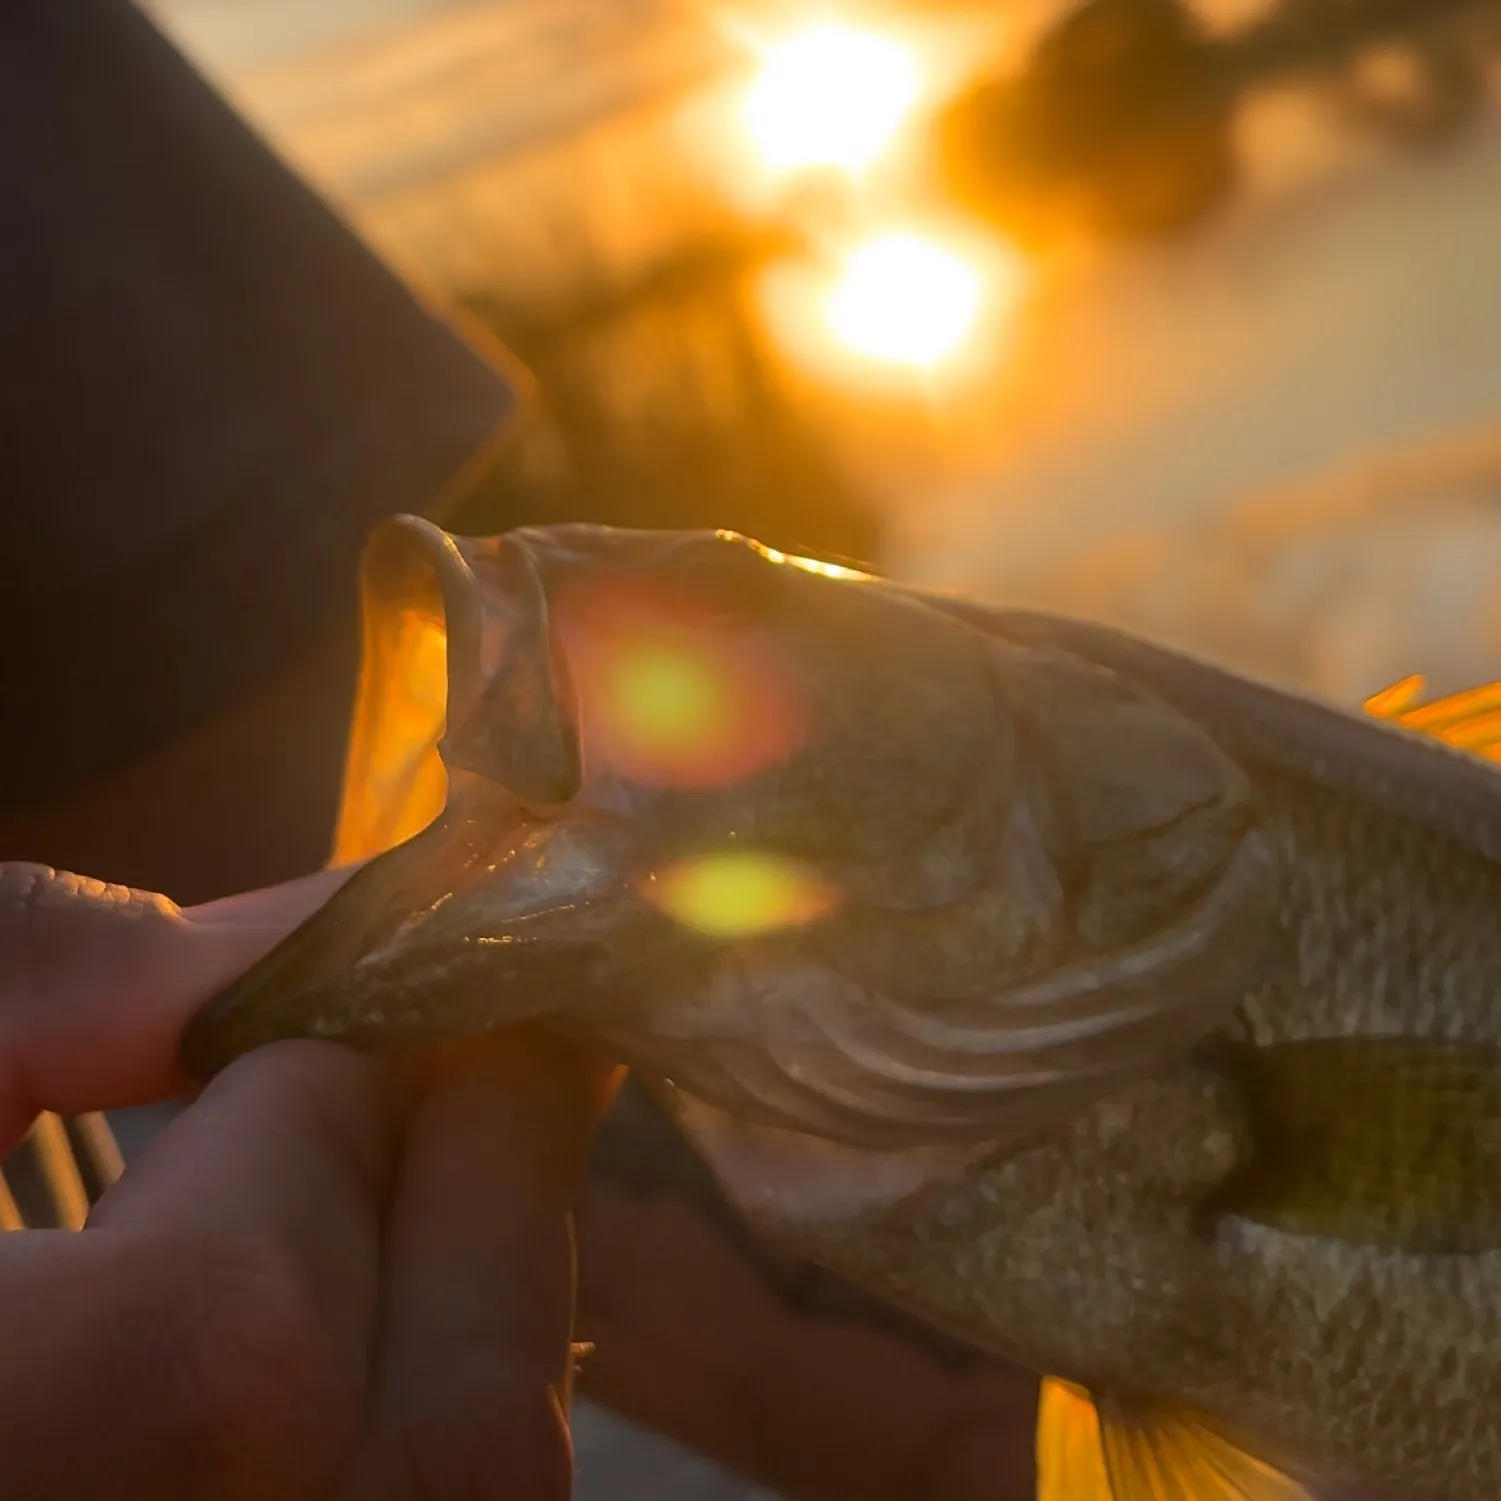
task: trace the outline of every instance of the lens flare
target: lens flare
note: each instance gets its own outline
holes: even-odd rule
[[[567,590],[558,603],[588,762],[628,781],[657,786],[702,787],[732,784],[783,760],[804,737],[807,708],[792,676],[769,648],[745,631],[707,623],[694,603],[675,599],[671,590],[599,581]]]
[[[831,165],[854,173],[870,165],[886,148],[919,97],[921,80],[917,59],[906,46],[875,33],[831,22],[814,26],[766,50],[764,67],[745,98],[744,127],[768,166],[785,170]]]
[[[829,327],[846,348],[871,360],[929,368],[955,351],[973,326],[981,303],[981,277],[963,258],[935,243],[912,234],[894,232],[868,241],[851,255],[824,309]]]
[[[677,748],[703,745],[713,741],[736,714],[729,677],[703,650],[671,641],[641,639],[622,648],[604,682],[602,706],[639,752],[655,759],[670,757]]]
[[[806,924],[827,912],[838,902],[837,888],[803,862],[773,853],[749,850],[728,850],[686,858],[649,878],[643,889],[647,899],[678,922],[707,936],[728,939],[749,937]]]

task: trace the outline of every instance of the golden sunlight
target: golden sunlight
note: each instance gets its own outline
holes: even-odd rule
[[[365,603],[365,644],[345,766],[344,787],[331,858],[334,865],[345,865],[380,854],[420,832],[442,811],[447,799],[448,777],[438,749],[446,724],[448,676],[447,635],[444,621],[419,608],[385,609],[367,599]]]
[[[769,333],[792,361],[822,382],[852,390],[922,390],[930,397],[940,389],[951,395],[995,378],[1013,353],[1034,282],[1031,266],[1013,246],[993,237],[972,235],[953,225],[887,227],[863,240],[816,254],[773,262],[757,276],[754,291]]]
[[[765,50],[763,67],[745,99],[744,126],[768,166],[785,170],[829,166],[856,172],[870,165],[885,150],[920,96],[921,75],[916,55],[901,43],[876,33],[832,22],[816,25]]]
[[[775,563],[835,580],[854,581],[867,581],[873,578],[871,574],[835,563],[794,554],[788,554],[752,540],[751,545],[764,556]]]
[[[825,305],[825,317],[832,332],[848,350],[875,361],[929,368],[954,352],[970,332],[980,308],[983,287],[978,271],[960,256],[933,242],[908,233],[890,233],[867,241],[850,256]]]
[[[837,889],[804,863],[772,853],[749,850],[728,850],[683,859],[647,881],[644,893],[653,904],[684,925],[713,938],[743,938],[804,924],[827,912],[837,901]]]

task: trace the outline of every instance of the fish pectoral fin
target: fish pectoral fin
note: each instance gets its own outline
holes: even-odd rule
[[[1406,729],[1426,734],[1451,746],[1491,760],[1501,759],[1501,681],[1484,684],[1425,702],[1421,699],[1425,681],[1418,675],[1404,679],[1364,700],[1365,712]]]
[[[1036,1439],[1037,1501],[1117,1501],[1105,1463],[1100,1415],[1090,1395],[1082,1388],[1057,1378],[1042,1378]]]
[[[1277,1467],[1247,1452],[1208,1424],[1188,1413],[1111,1401],[1100,1408],[1100,1432],[1105,1465],[1115,1501],[1315,1501],[1307,1486]]]
[[[1210,1424],[1186,1412],[1150,1403],[1106,1396],[1097,1401],[1082,1388],[1056,1378],[1043,1379],[1037,1439],[1038,1501],[1317,1501],[1313,1492],[1289,1474],[1244,1450]]]
[[[1483,1044],[1398,1037],[1322,1038],[1226,1051],[1221,1064],[1242,1096],[1252,1145],[1250,1158],[1208,1206],[1212,1215],[1228,1215],[1296,1234],[1319,1235],[1416,1253],[1465,1254],[1501,1247],[1501,1049]]]

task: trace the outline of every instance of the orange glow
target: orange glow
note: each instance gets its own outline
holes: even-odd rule
[[[1036,1449],[1039,1494],[1111,1496],[1113,1489],[1104,1458],[1097,1409],[1085,1390],[1058,1378],[1044,1378],[1041,1387]]]
[[[675,747],[701,745],[716,738],[718,727],[735,714],[728,681],[703,654],[670,643],[644,641],[621,655],[616,670],[606,685],[614,717],[620,720],[627,733],[649,754],[670,755]]]
[[[1366,712],[1491,761],[1501,762],[1501,682],[1492,682],[1433,700],[1424,700],[1425,679],[1415,674],[1368,698],[1364,704]]]
[[[888,227],[841,248],[829,245],[821,256],[772,262],[758,276],[754,291],[770,332],[791,358],[811,372],[845,385],[927,388],[935,380],[947,389],[993,375],[1010,355],[1031,288],[1032,272],[1011,246],[993,238],[978,238],[952,225]]]
[[[837,903],[838,891],[813,869],[794,859],[754,850],[727,850],[683,859],[647,881],[644,893],[651,902],[683,925],[713,938],[744,938],[806,924],[830,910]]]
[[[829,165],[855,173],[870,165],[886,150],[918,100],[921,89],[920,65],[910,49],[890,37],[826,21],[765,49],[764,66],[745,100],[744,125],[767,165],[784,171]]]
[[[633,583],[594,580],[565,591],[557,606],[566,639],[587,756],[626,780],[653,785],[704,787],[734,783],[782,760],[803,738],[806,714],[800,693],[769,652],[742,633],[708,624],[690,602]]]
[[[365,645],[344,773],[342,798],[330,863],[343,866],[382,853],[422,831],[441,811],[447,799],[448,781],[438,748],[445,727],[447,702],[447,634],[442,620],[416,609],[389,610],[381,601],[365,601]]]
[[[822,560],[785,553],[759,543],[752,543],[758,552],[774,562],[831,579],[850,581],[870,581],[873,575],[846,566]]]

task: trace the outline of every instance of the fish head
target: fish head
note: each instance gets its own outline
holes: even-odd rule
[[[893,583],[777,552],[728,532],[642,532],[569,524],[470,540],[404,517],[377,530],[364,560],[365,660],[352,737],[341,840],[344,855],[371,856],[321,911],[197,1016],[184,1042],[187,1065],[202,1077],[245,1050],[282,1037],[317,1036],[368,1046],[536,1023],[601,1046],[656,1084],[765,1125],[868,1146],[988,1139],[1025,1129],[1184,1049],[1239,1000],[1268,932],[1276,873],[1247,778],[1198,726],[1120,678],[1066,655],[1008,643]]]

